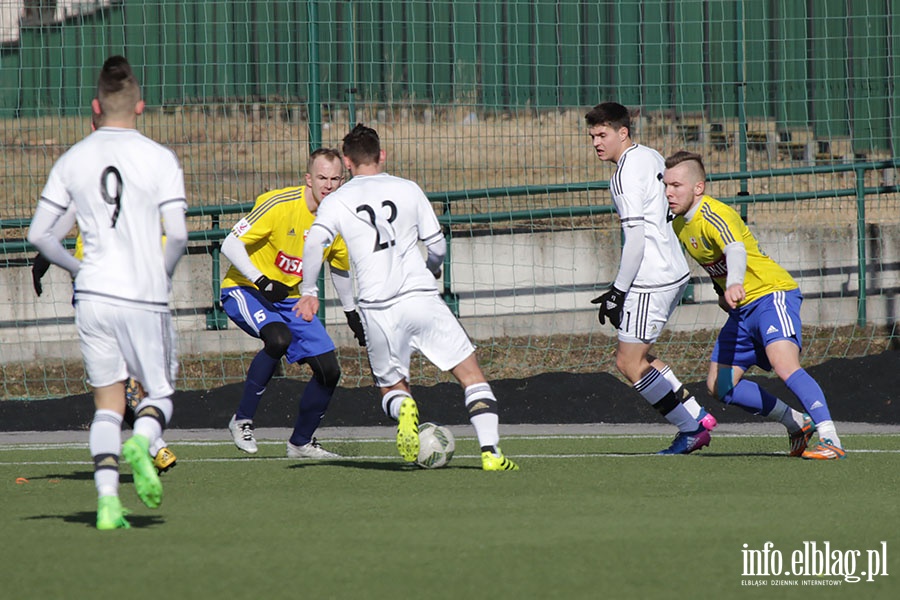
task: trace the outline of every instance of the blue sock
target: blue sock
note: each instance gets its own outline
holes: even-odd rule
[[[814,422],[818,423],[832,420],[823,391],[817,383],[804,369],[800,368],[791,375],[785,382],[787,386],[797,397]]]
[[[742,379],[737,385],[728,392],[723,400],[724,404],[733,404],[752,414],[767,416],[776,405],[777,398],[771,394],[754,382]]]
[[[299,409],[293,432],[289,441],[294,445],[301,446],[310,442],[315,431],[318,427],[329,405],[334,389],[324,386],[313,377],[307,384],[299,402]]]
[[[264,351],[260,351],[252,361],[247,373],[242,398],[236,413],[236,419],[253,419],[263,393],[272,377],[281,358],[273,358]]]

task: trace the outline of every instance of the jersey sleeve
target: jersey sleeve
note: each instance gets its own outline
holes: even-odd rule
[[[331,245],[325,250],[324,257],[333,268],[345,271],[349,271],[351,267],[350,264],[349,253],[344,239],[339,235],[337,235]]]
[[[272,232],[273,228],[272,213],[265,205],[268,199],[266,194],[258,197],[251,212],[243,217],[233,226],[231,231],[235,237],[240,239],[247,247],[267,238]]]
[[[616,209],[619,215],[622,227],[629,227],[644,221],[644,200],[648,188],[647,179],[652,173],[646,165],[639,164],[637,157],[630,157],[631,161],[624,164],[617,170],[610,185]]]
[[[438,237],[443,237],[443,233],[434,210],[430,202],[424,192],[417,185],[413,184],[419,196],[417,206],[418,210],[417,219],[417,224],[419,239],[427,244],[431,241]]]
[[[173,203],[182,203],[186,208],[186,195],[183,170],[181,167],[177,157],[170,149],[165,154],[165,158],[159,174],[159,193],[160,207]]]
[[[703,210],[704,235],[710,239],[714,240],[719,248],[724,252],[724,248],[736,242],[743,242],[741,231],[743,223],[738,213],[725,205],[722,205],[715,209]]]
[[[54,165],[51,170],[46,183],[41,193],[40,201],[45,205],[45,207],[61,216],[67,211],[72,201],[71,197],[68,192],[62,175],[63,169],[61,164],[62,159]]]

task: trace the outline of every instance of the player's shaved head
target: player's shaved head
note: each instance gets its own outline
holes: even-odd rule
[[[322,158],[333,163],[334,161],[341,162],[341,153],[336,149],[323,147],[317,149],[310,154],[307,163],[306,173],[312,173],[317,159]]]
[[[367,165],[375,165],[379,162],[381,151],[380,140],[377,132],[373,129],[359,123],[343,138],[342,150],[345,157],[349,159],[353,164],[358,166]]]
[[[682,150],[668,157],[665,161],[665,165],[666,169],[671,169],[677,166],[682,165],[694,182],[705,182],[706,178],[706,172],[703,164],[702,157],[698,154]]]
[[[141,93],[138,81],[130,65],[124,56],[115,55],[108,58],[104,63],[98,79],[97,90],[97,99],[104,116],[120,117],[134,115],[135,107],[141,100]]]

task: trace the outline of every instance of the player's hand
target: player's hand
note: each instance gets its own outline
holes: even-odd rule
[[[442,268],[438,266],[435,270],[431,271],[432,274],[436,280],[441,279],[442,275]]]
[[[727,304],[731,309],[735,309],[739,303],[743,301],[746,297],[746,293],[743,285],[738,283],[739,284],[733,284],[726,289],[723,296]]]
[[[318,312],[319,304],[318,297],[311,295],[303,295],[293,308],[294,314],[299,317],[308,322],[312,320]]]
[[[261,275],[254,283],[266,300],[273,303],[279,302],[283,300],[289,295],[291,288],[279,281],[269,279],[266,275]]]
[[[359,314],[355,309],[350,311],[345,311],[345,315],[347,320],[348,325],[353,332],[354,336],[358,342],[359,346],[365,346],[366,344],[365,332]]]
[[[598,315],[599,322],[604,325],[607,317],[615,329],[619,329],[621,323],[625,297],[626,293],[613,287],[608,291],[592,300],[591,303],[600,305]]]
[[[49,268],[51,264],[42,254],[38,253],[34,259],[32,267],[32,277],[34,290],[38,296],[41,296],[43,290],[41,280],[42,278]]]

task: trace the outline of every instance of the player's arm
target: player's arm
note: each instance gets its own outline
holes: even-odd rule
[[[606,318],[609,318],[610,322],[617,330],[620,326],[624,307],[625,297],[635,278],[642,262],[645,248],[644,223],[642,217],[633,219],[623,219],[622,228],[624,240],[621,255],[619,270],[612,286],[608,291],[592,300],[592,304],[599,304],[598,319],[601,324],[605,324]]]
[[[75,224],[76,218],[74,203],[68,207],[64,214],[59,218],[53,227],[51,233],[58,240],[62,241]],[[39,252],[34,258],[32,266],[32,277],[34,290],[38,296],[41,296],[43,289],[41,280],[49,268],[51,263]]]
[[[69,271],[73,277],[77,274],[80,267],[80,262],[66,251],[60,240],[55,233],[56,225],[62,214],[53,206],[42,200],[38,204],[35,214],[31,222],[27,235],[27,240],[37,248],[40,253],[51,263],[55,264]]]
[[[161,204],[160,209],[164,233],[166,238],[164,246],[164,256],[166,271],[171,280],[176,266],[186,250],[188,240],[188,236],[185,212],[185,206],[182,200]]]
[[[301,285],[301,298],[294,307],[294,313],[307,321],[311,321],[319,309],[317,281],[321,271],[325,248],[330,245],[337,234],[318,222],[318,218],[310,228],[304,244],[303,263],[304,276]]]
[[[426,247],[426,266],[436,279],[440,278],[442,273],[442,268],[447,249],[446,240],[442,233],[441,232],[422,241]]]
[[[337,268],[332,265],[331,270],[332,281],[343,309],[347,323],[359,345],[360,346],[365,346],[366,342],[365,334],[361,319],[357,311],[354,298],[352,280],[349,271]]]
[[[746,274],[747,262],[747,252],[746,247],[742,241],[736,241],[727,245],[722,250],[725,255],[727,270],[726,282],[724,292],[722,297],[730,308],[736,308],[738,304],[746,298],[746,294],[743,283]]]

